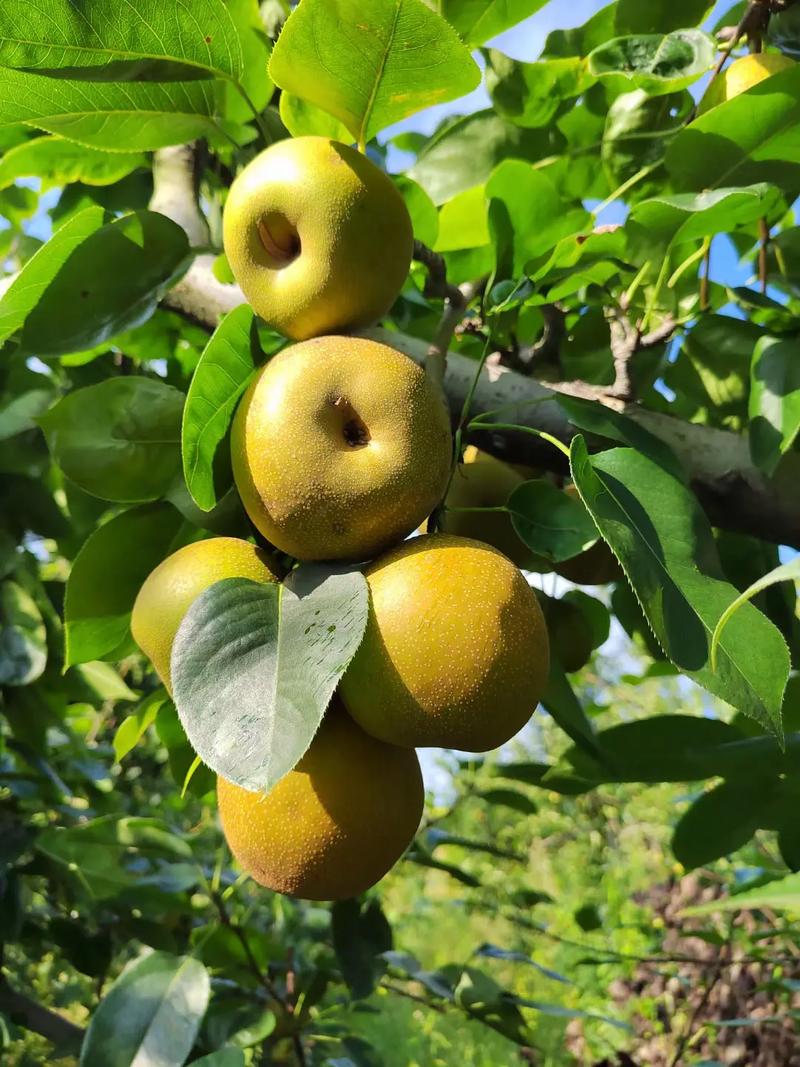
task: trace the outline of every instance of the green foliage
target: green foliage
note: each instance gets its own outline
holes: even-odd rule
[[[541,56],[512,60],[495,38],[545,7],[543,0],[301,0],[227,0],[31,5],[7,0],[0,11],[0,927],[0,1058],[14,1067],[37,1063],[233,1067],[306,1062],[309,1067],[408,1067],[408,1063],[492,1067],[525,1055],[546,1067],[645,1058],[651,1032],[686,1066],[725,1058],[713,1045],[720,1020],[674,1006],[668,1030],[646,966],[704,995],[704,971],[680,971],[684,925],[723,961],[728,951],[762,968],[758,982],[780,1020],[794,995],[778,960],[791,951],[800,864],[800,635],[795,594],[800,565],[776,547],[794,533],[800,399],[796,354],[800,261],[797,69],[784,71],[697,118],[694,105],[718,56],[706,0],[616,0],[573,29],[551,31]],[[130,638],[130,609],[145,577],[177,547],[214,534],[252,535],[232,484],[227,430],[255,370],[285,344],[217,281],[208,302],[185,299],[199,276],[231,281],[221,249],[221,216],[231,179],[260,149],[288,133],[356,141],[392,172],[400,149],[413,160],[395,179],[419,239],[442,256],[449,281],[477,291],[451,344],[448,384],[456,416],[483,355],[488,364],[463,415],[464,438],[509,460],[536,464],[499,514],[538,557],[560,565],[602,541],[622,563],[625,577],[591,596],[548,574],[530,576],[546,604],[557,600],[581,612],[593,656],[569,678],[555,662],[535,721],[501,753],[471,759],[423,754],[429,797],[423,824],[406,857],[373,894],[331,908],[278,898],[239,875],[216,824],[214,773],[265,790],[301,758],[364,631],[368,590],[359,570],[299,567],[281,587],[233,581],[213,586],[190,609],[175,644],[175,706]],[[442,298],[417,264],[383,324],[401,349],[423,355],[441,330]],[[153,201],[153,151],[202,139],[178,195]],[[481,47],[486,109],[464,115],[460,100],[429,136],[428,117],[397,134],[391,124],[470,93],[482,78],[472,50]],[[770,46],[800,55],[795,7],[769,20]],[[27,1032],[17,993],[51,1011],[42,1034]],[[758,279],[731,283],[729,247]],[[189,239],[180,224],[193,219],[192,178],[204,218]],[[630,389],[619,376],[621,340],[631,344]],[[753,922],[721,925],[714,914],[747,909]],[[573,439],[570,464],[542,432]],[[766,930],[756,908],[790,913]],[[752,1025],[747,1003],[727,1029]],[[605,200],[623,221],[606,228]],[[570,473],[581,499],[562,492]]]

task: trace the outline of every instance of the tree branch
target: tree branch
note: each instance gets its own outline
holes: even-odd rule
[[[52,1011],[25,995],[12,989],[8,984],[4,976],[0,976],[0,1012],[7,1014],[13,1021],[27,1030],[39,1034],[58,1046],[77,1050],[81,1045],[84,1035],[84,1030],[61,1015]]]
[[[468,304],[477,295],[486,279],[458,287],[447,282],[446,263],[442,256],[434,252],[420,241],[414,240],[413,258],[424,265],[427,271],[427,278],[423,293],[426,298],[443,298],[445,307],[434,338],[429,346],[425,363],[425,370],[440,383],[444,380],[448,350],[457,325],[460,321]]]
[[[488,364],[479,378],[473,401],[473,415],[487,414],[503,407],[503,420],[546,431],[567,444],[577,431],[558,402],[558,393],[586,397],[623,413],[671,447],[683,465],[692,486],[713,525],[800,549],[800,456],[789,453],[771,479],[752,464],[747,436],[690,423],[608,395],[599,396],[583,383],[564,383],[548,386],[501,366]],[[245,302],[239,287],[221,285],[199,256],[193,267],[163,302],[213,330],[221,313]],[[527,462],[562,473],[566,470],[563,457],[547,444],[526,434],[485,431],[479,437],[482,448],[512,462]],[[475,361],[450,350],[447,355],[443,385],[454,419],[458,419],[475,375]],[[429,342],[376,327],[363,333],[404,352],[424,367],[431,347]],[[161,195],[161,183],[174,180],[159,174],[153,199]]]

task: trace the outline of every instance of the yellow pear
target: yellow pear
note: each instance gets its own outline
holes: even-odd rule
[[[132,611],[131,628],[134,639],[150,660],[167,689],[171,691],[170,660],[173,641],[182,620],[194,600],[206,589],[220,580],[236,577],[247,578],[261,583],[278,582],[280,578],[267,554],[245,541],[230,537],[216,537],[187,545],[166,558],[148,577],[139,591]]]
[[[569,560],[558,563],[554,568],[557,574],[578,585],[602,585],[621,580],[623,576],[622,568],[606,543],[601,539],[590,548]],[[563,491],[576,500],[580,500],[580,496],[575,486],[571,484]]]
[[[538,600],[518,569],[503,554],[481,542],[439,533],[412,539],[373,563],[366,572],[370,593],[370,610],[364,638],[338,689],[348,711],[365,730],[385,742],[406,746],[438,746],[481,752],[500,746],[517,733],[533,714],[548,679],[549,656],[546,626]]]
[[[745,55],[724,68],[721,74],[714,80],[700,103],[699,114],[703,114],[711,109],[736,97],[755,85],[778,73],[795,66],[794,61],[782,53],[774,52],[764,52]]]
[[[281,893],[312,900],[335,900],[358,895],[379,881],[401,856],[417,831],[423,808],[424,790],[416,752],[382,743],[363,732],[335,701],[301,762],[265,794],[250,792],[220,777],[217,782],[219,811],[227,842],[242,867],[260,884]]]
[[[282,551],[301,560],[342,559],[367,560],[413,531],[440,501],[446,489],[452,453],[449,415],[440,389],[410,358],[385,345],[362,338],[333,336],[317,338],[289,347],[266,364],[244,396],[234,419],[231,441],[233,471],[239,494],[252,522],[265,537]]]
[[[367,326],[383,316],[393,304],[407,276],[413,248],[412,224],[405,203],[389,177],[364,155],[338,141],[310,136],[278,141],[255,158],[232,183],[224,210],[224,246],[232,272],[249,303],[268,325],[295,340]]]
[[[447,507],[440,526],[444,532],[481,541],[499,550],[520,568],[544,573],[553,569],[547,562],[530,551],[514,530],[510,515],[506,513],[461,511],[454,509],[482,507],[497,507],[505,505],[513,491],[528,479],[512,466],[469,445],[464,453],[463,462],[455,472],[446,500]]]

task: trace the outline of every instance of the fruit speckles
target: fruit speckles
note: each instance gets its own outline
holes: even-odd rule
[[[335,702],[301,762],[266,795],[249,792],[223,779],[218,780],[219,811],[226,837],[240,864],[263,886],[287,894],[317,900],[340,899],[357,895],[379,880],[402,854],[416,832],[422,812],[424,794],[418,759],[414,752],[390,746],[366,735]]]
[[[439,501],[446,486],[452,452],[449,416],[437,387],[411,359],[393,349],[371,340],[336,336],[319,338],[285,349],[261,370],[241,402],[234,421],[231,440],[233,470],[238,490],[250,518],[265,537],[283,551],[301,560],[346,559],[358,561],[370,558],[413,531]]]
[[[357,721],[370,733],[390,743],[412,746],[434,745],[481,752],[501,745],[518,731],[532,715],[546,683],[549,669],[549,652],[546,628],[536,597],[516,567],[500,553],[478,542],[445,535],[434,535],[409,541],[375,562],[366,572],[371,592],[370,616],[364,639],[340,686],[343,702]]]

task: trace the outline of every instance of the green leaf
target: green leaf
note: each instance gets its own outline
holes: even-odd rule
[[[353,899],[334,902],[331,912],[331,931],[334,950],[344,979],[352,996],[357,999],[367,998],[374,991],[377,980],[384,968],[383,962],[376,959],[381,953],[392,951],[393,943],[391,927],[382,910],[378,898],[372,898],[363,903]]]
[[[487,975],[471,967],[465,967],[461,973],[454,991],[455,1002],[468,1016],[497,1031],[517,1044],[527,1046],[531,1044],[531,1038],[524,1019],[513,998]]]
[[[789,672],[789,654],[780,632],[751,605],[745,606],[729,628],[716,671],[710,666],[710,637],[719,618],[738,593],[720,578],[721,570],[710,527],[693,494],[681,482],[646,457],[630,449],[615,449],[590,458],[583,437],[572,440],[572,478],[603,536],[620,561],[653,630],[671,661],[696,682],[781,736],[781,703]]]
[[[242,58],[241,71],[238,77],[238,84],[229,81],[225,88],[225,117],[234,122],[246,123],[254,121],[254,112],[263,114],[274,92],[274,86],[266,73],[271,49],[271,42],[266,34],[258,0],[223,0],[237,31]]]
[[[180,470],[180,426],[184,397],[179,391],[158,380],[135,376],[110,379],[69,393],[40,420],[53,458],[69,478],[87,492],[104,500],[126,503],[148,502],[163,496],[174,482]]]
[[[42,136],[25,142],[5,152],[0,160],[0,189],[11,185],[18,179],[35,175],[41,179],[43,189],[80,182],[86,185],[103,186],[115,183],[136,169],[148,165],[147,157],[143,153],[105,152],[90,148],[59,137]]]
[[[47,646],[45,625],[38,607],[32,596],[16,582],[6,579],[0,585],[0,685],[17,686],[27,685],[43,674],[47,659]]]
[[[762,183],[743,188],[731,189],[719,189],[698,194],[680,194],[654,197],[639,203],[633,208],[627,225],[634,245],[645,246],[649,255],[654,246],[664,248],[714,235],[721,232],[731,232],[741,226],[746,226],[771,213],[780,199],[780,190]]]
[[[494,806],[504,806],[525,815],[531,815],[536,814],[538,807],[532,799],[520,791],[506,788],[498,788],[481,791],[477,794],[482,800]]]
[[[800,432],[800,362],[797,357],[798,340],[763,336],[758,342],[753,353],[750,382],[749,423],[750,451],[756,465],[768,474],[773,474],[782,456],[790,450]]]
[[[666,164],[675,186],[679,190],[704,190],[769,180],[783,188],[797,184],[800,147],[796,134],[800,101],[800,65],[766,79],[733,99],[710,110],[681,132],[671,144],[667,154]]]
[[[699,867],[731,854],[746,844],[763,822],[764,815],[772,803],[776,792],[776,782],[749,781],[723,782],[699,798],[681,818],[675,829],[672,845],[676,858],[688,869]]]
[[[0,344],[22,327],[29,314],[37,305],[45,291],[78,246],[103,225],[105,213],[101,207],[91,207],[76,215],[61,227],[27,262],[0,299]]]
[[[144,1063],[168,1067],[182,1067],[194,1043],[210,997],[210,979],[205,967],[195,958],[173,956],[163,952],[151,952],[129,964],[107,992],[91,1019],[81,1051],[80,1067],[93,1067],[101,1062],[104,1067],[135,1067]]]
[[[26,391],[9,400],[5,405],[0,406],[0,441],[6,440],[19,434],[36,428],[36,420],[49,408],[55,397],[54,390],[47,388]]]
[[[350,141],[350,132],[340,120],[327,111],[292,93],[282,91],[279,103],[279,112],[281,120],[293,137],[308,136],[322,136],[346,143]]]
[[[36,838],[36,850],[69,870],[92,899],[99,900],[109,899],[143,884],[145,879],[154,875],[171,861],[191,862],[193,852],[187,843],[167,829],[165,824],[156,819],[110,815],[65,828],[58,827],[45,830]]]
[[[227,314],[210,339],[195,370],[184,407],[181,435],[184,479],[194,501],[203,511],[212,511],[232,483],[229,448],[224,447],[237,403],[250,382],[256,369],[265,360],[258,336],[255,314],[248,305],[242,305]]]
[[[170,771],[176,785],[182,796],[187,792],[202,798],[216,787],[216,775],[206,766],[197,763],[198,757],[187,736],[172,700],[166,699],[160,708],[155,721],[156,731],[159,739],[167,749]]]
[[[633,177],[643,168],[655,165],[664,158],[669,144],[683,126],[694,105],[692,96],[687,92],[651,97],[643,89],[619,95],[612,103],[607,113],[602,143],[602,160],[612,188],[618,187]],[[664,189],[656,174],[638,183],[628,195],[628,199]]]
[[[506,159],[539,160],[553,154],[560,146],[559,134],[550,128],[527,130],[508,122],[492,111],[486,110],[457,119],[430,140],[408,175],[422,186],[437,206],[443,204],[458,193],[485,182],[497,165]]]
[[[132,608],[140,587],[151,572],[170,552],[182,524],[180,514],[170,504],[152,504],[126,511],[102,525],[91,534],[74,560],[66,587],[64,610],[66,666],[102,658],[115,650],[128,634]]]
[[[40,355],[57,355],[91,348],[143,323],[155,310],[160,299],[188,266],[190,252],[186,232],[169,218],[154,212],[139,211],[110,222],[91,233],[67,258],[26,318],[20,340],[24,352]]]
[[[193,1061],[191,1067],[245,1067],[245,1055],[243,1049],[233,1048],[222,1048],[217,1051]]]
[[[116,729],[114,736],[114,758],[117,763],[122,763],[128,753],[133,751],[155,721],[161,706],[166,699],[166,690],[158,689],[145,698],[134,713],[123,720]]]
[[[703,23],[715,4],[709,0],[649,0],[645,5],[639,0],[620,0],[616,5],[615,21],[617,32],[621,34],[630,34],[651,33],[656,31],[665,33],[683,28],[696,26]]]
[[[195,600],[177,632],[172,653],[172,677],[177,708],[190,742],[207,765],[230,780],[253,791],[267,791],[297,763],[310,744],[338,682],[361,641],[366,624],[368,605],[367,582],[359,571],[336,573],[318,565],[301,566],[284,585],[261,585],[242,579],[229,579],[214,585]]]
[[[702,915],[720,911],[733,911],[768,908],[796,910],[800,907],[800,874],[795,873],[788,876],[748,890],[744,890],[722,899],[718,898],[709,903],[685,909],[682,914],[688,916]]]
[[[218,111],[220,83],[206,81],[157,83],[113,82],[97,83],[48,77],[0,67],[0,127],[24,123],[91,147],[126,153],[148,151],[202,137],[220,141],[220,126],[214,119]]]
[[[580,502],[547,481],[539,479],[523,483],[512,493],[507,504],[515,531],[522,541],[535,553],[553,562],[561,562],[579,555],[598,541],[598,531],[586,508]]]
[[[800,581],[800,556],[789,563],[779,566],[766,575],[755,582],[729,605],[720,617],[713,634],[711,648],[712,663],[716,663],[723,630],[728,624],[733,615],[746,605],[758,594],[764,590],[776,584],[787,581],[795,582]]]
[[[561,729],[580,746],[592,753],[597,753],[598,747],[595,731],[580,702],[576,696],[564,671],[559,664],[553,661],[550,668],[550,673],[547,687],[541,699],[542,705]]]
[[[335,115],[359,144],[365,144],[381,130],[435,103],[440,104],[470,92],[480,83],[480,70],[451,27],[419,0],[306,0],[291,13],[279,36],[268,67],[273,81],[280,87]]]
[[[676,456],[667,445],[631,418],[596,402],[582,398],[560,395],[557,400],[573,425],[588,432],[629,446],[642,453],[665,470],[678,477],[682,477],[682,470]]]
[[[242,71],[242,56],[237,31],[223,0],[194,0],[190,8],[179,0],[140,0],[122,10],[111,0],[92,0],[91,12],[84,11],[71,0],[50,0],[45,8],[29,7],[22,4],[6,4],[0,14],[0,66],[34,70],[56,76],[75,77],[95,81],[172,80],[176,78],[222,76],[238,78]]]
[[[480,45],[529,17],[545,6],[548,0],[425,0],[451,23],[466,43],[472,46]]]
[[[404,175],[396,175],[394,181],[405,202],[411,218],[415,238],[432,248],[436,245],[439,227],[439,217],[435,206],[425,190],[416,182]]]
[[[76,666],[73,675],[80,679],[81,685],[85,687],[93,698],[98,701],[133,701],[137,700],[137,695],[122,679],[115,669],[109,663],[100,661],[89,661]]]
[[[586,61],[576,57],[525,63],[518,62],[496,50],[489,50],[486,77],[486,85],[497,113],[520,126],[534,128],[546,126],[552,121],[567,100],[577,97],[591,85],[594,80],[587,74]]]
[[[699,30],[678,30],[665,36],[654,34],[619,37],[600,45],[588,57],[589,74],[604,80],[614,92],[628,92],[634,89],[641,89],[653,96],[677,92],[686,88],[714,66],[716,58],[716,43],[711,36]]]
[[[665,381],[684,397],[693,400],[709,410],[709,420],[712,425],[726,425],[723,420],[732,419],[743,421],[747,415],[748,388],[754,347],[763,335],[758,326],[747,320],[740,321],[729,316],[709,314],[702,316],[686,337],[677,358],[665,375]]]

